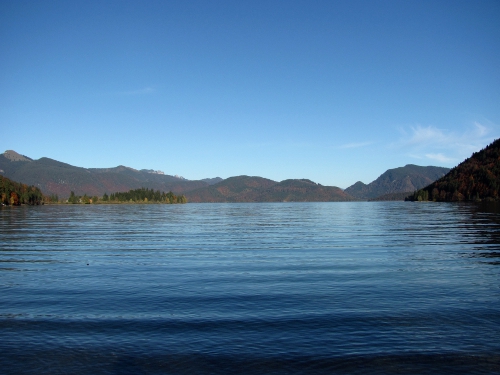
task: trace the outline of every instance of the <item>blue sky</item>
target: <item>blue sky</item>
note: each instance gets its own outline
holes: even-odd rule
[[[194,179],[219,176],[256,175],[280,181],[289,178],[308,178],[318,183],[345,188],[359,180],[369,183],[386,170],[407,164],[453,166],[500,136],[500,1],[77,1],[0,1],[0,152],[10,149],[36,159],[44,156],[82,167],[112,167],[120,164],[136,168],[156,169]]]

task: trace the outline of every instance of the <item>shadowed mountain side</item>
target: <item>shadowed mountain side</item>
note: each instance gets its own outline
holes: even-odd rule
[[[124,166],[119,166],[115,168],[103,169],[90,169],[91,171],[95,171],[97,174],[105,176],[107,181],[111,175],[127,176],[140,183],[142,187],[163,191],[171,191],[175,193],[181,193],[209,185],[209,183],[201,180],[189,180],[169,175],[161,174],[149,173],[145,171],[140,171]],[[112,190],[115,191],[126,191],[124,190]]]
[[[411,200],[458,201],[472,201],[487,200],[496,201],[500,200],[500,139],[497,139],[485,148],[478,152],[473,153],[471,157],[465,160],[443,177],[420,190],[407,199]]]
[[[223,179],[219,177],[214,177],[216,178],[205,178],[200,180],[204,182],[205,182],[210,185],[216,184],[217,183],[223,181]]]
[[[442,167],[428,166],[425,167],[409,164],[405,166],[388,170],[368,185],[360,181],[345,189],[345,192],[357,198],[368,200],[380,197],[389,194],[395,193],[412,192],[428,185],[446,174],[451,169]]]
[[[85,189],[86,194],[96,194],[99,181],[92,173],[83,168],[77,167],[48,158],[39,158],[41,159],[27,162],[21,161],[13,162],[8,166],[13,168],[5,169],[5,175],[13,180],[39,187],[44,194],[57,194],[61,196],[69,196],[71,190],[77,189],[82,192]]]
[[[185,193],[189,202],[300,202],[352,201],[356,199],[346,193],[338,187],[324,186],[315,183],[309,180],[301,180],[293,179],[277,182],[259,177],[239,176],[229,178],[217,184]]]
[[[1,174],[15,181],[19,181],[25,184],[37,186],[47,195],[55,194],[62,198],[70,197],[70,192],[74,191],[76,195],[88,194],[101,196],[106,193],[136,189],[143,187],[163,191],[171,191],[177,194],[182,194],[187,191],[209,185],[203,181],[193,181],[177,178],[173,176],[142,172],[129,167],[119,166],[114,168],[92,169],[77,167],[48,158],[41,158],[37,160],[25,160],[13,161],[1,154],[0,159],[0,168],[4,172]]]
[[[255,176],[235,176],[224,180],[213,185],[188,192],[185,194],[188,202],[202,202],[206,203],[225,202],[255,202],[257,196],[261,190],[265,189],[277,184],[277,182],[269,179]]]
[[[290,180],[285,180],[269,188],[257,196],[257,201],[268,202],[323,202],[346,201],[352,201],[357,199],[344,192],[342,189],[332,186],[323,186],[306,179],[288,179]]]

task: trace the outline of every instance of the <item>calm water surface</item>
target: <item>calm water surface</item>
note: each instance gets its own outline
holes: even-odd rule
[[[430,203],[349,202],[345,203],[213,204],[5,207],[0,210],[0,372],[8,374],[325,374],[453,374],[462,373],[481,374],[500,373],[500,215],[495,207]]]

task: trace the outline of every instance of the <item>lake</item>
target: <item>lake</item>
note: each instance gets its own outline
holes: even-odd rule
[[[495,206],[440,203],[375,202],[348,202],[344,203],[270,203],[154,205],[71,205],[4,207],[0,209],[0,370],[4,374],[419,374],[500,373],[500,211]]]

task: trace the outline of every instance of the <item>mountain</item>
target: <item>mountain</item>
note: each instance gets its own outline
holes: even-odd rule
[[[324,186],[305,179],[291,179],[278,182],[260,177],[250,176],[235,176],[210,186],[194,190],[185,194],[189,202],[305,202],[350,201],[356,199],[346,193],[338,187]]]
[[[223,179],[219,177],[214,177],[216,178],[207,178],[200,180],[203,181],[209,184],[210,185],[212,185],[222,181]]]
[[[237,176],[228,178],[210,186],[196,189],[185,194],[188,202],[208,202],[212,203],[217,202],[250,202],[254,201],[259,191],[263,190],[276,184],[278,182],[268,179],[255,176]]]
[[[387,196],[388,200],[393,200],[389,198],[400,197],[392,194],[397,193],[412,192],[428,185],[448,173],[451,169],[442,167],[430,166],[425,167],[409,164],[405,166],[387,170],[375,180],[367,185],[360,181],[345,189],[345,192],[354,197],[365,200],[380,199],[384,196]]]
[[[121,166],[110,168],[92,168],[88,169],[74,166],[45,157],[34,160],[10,150],[0,155],[0,174],[7,178],[40,188],[45,195],[57,195],[61,198],[66,198],[70,196],[70,192],[74,191],[76,195],[96,195],[101,196],[105,193],[134,190],[143,187],[163,191],[170,191],[179,194],[202,187],[209,186],[209,182],[201,181],[192,181],[177,177],[148,171],[139,171],[129,167]]]
[[[32,161],[32,159],[27,157],[23,155],[21,155],[16,152],[12,150],[8,150],[4,152],[3,156],[9,160],[12,161]]]
[[[478,152],[472,154],[472,156],[461,163],[450,171],[446,175],[417,192],[412,196],[408,197],[408,200],[460,201],[470,201],[487,200],[498,201],[500,190],[500,140],[499,138],[485,148]]]
[[[323,186],[307,179],[289,179],[272,186],[259,194],[256,201],[271,202],[323,202],[346,201],[358,200],[339,188],[332,186]]]

